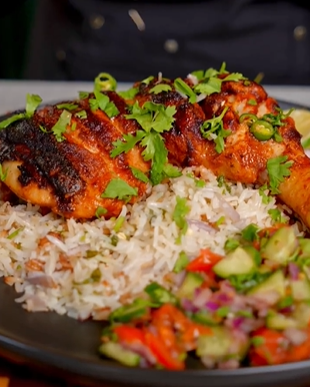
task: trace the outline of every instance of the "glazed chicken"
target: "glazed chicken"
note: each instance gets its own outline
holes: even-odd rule
[[[279,107],[276,101],[268,96],[262,86],[248,80],[222,81],[220,92],[215,92],[191,102],[189,98],[175,89],[173,81],[156,77],[148,82],[141,82],[134,85],[138,93],[126,100],[114,91],[102,92],[117,109],[117,114],[111,118],[103,109],[91,107],[94,95],[64,103],[64,107],[52,105],[37,109],[32,116],[17,121],[0,130],[0,164],[7,173],[3,183],[21,199],[48,209],[67,218],[92,219],[98,208],[104,208],[105,217],[118,216],[125,201],[132,203],[147,196],[151,185],[147,180],[139,178],[133,171],[139,171],[149,178],[153,161],[146,157],[144,143],[137,141],[125,151],[113,156],[116,144],[131,140],[141,132],[141,121],[129,117],[134,105],[142,107],[148,102],[175,109],[171,128],[162,131],[161,136],[167,151],[167,162],[176,167],[203,166],[230,181],[262,185],[269,182],[267,161],[284,155],[291,163],[289,176],[285,176],[279,184],[277,194],[309,228],[310,219],[310,160],[304,153],[293,119],[284,115],[280,117]],[[274,137],[266,140],[256,138],[250,130],[249,121],[240,117],[250,118],[254,116],[259,119],[269,114],[279,119],[277,128],[278,140]],[[220,116],[225,135],[222,140],[222,149],[218,149],[214,140],[215,135],[205,138],[201,129],[205,122]],[[70,102],[70,122],[67,126],[62,139],[57,138],[53,130]],[[104,195],[111,181],[123,182],[134,191],[123,197],[116,194]],[[198,81],[189,76],[183,80],[192,90]],[[151,90],[158,84],[168,85],[163,91],[155,93]]]

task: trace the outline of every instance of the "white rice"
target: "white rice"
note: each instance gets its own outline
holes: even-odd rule
[[[261,227],[267,227],[273,224],[267,210],[277,208],[274,199],[264,205],[257,189],[239,184],[230,184],[230,193],[223,187],[219,187],[216,178],[210,171],[200,168],[199,172],[208,183],[202,188],[198,188],[193,177],[188,176],[195,170],[186,169],[181,177],[170,180],[166,183],[153,187],[151,194],[145,201],[123,207],[122,214],[126,219],[117,235],[113,230],[116,220],[97,219],[93,221],[83,223],[72,219],[66,220],[52,214],[40,215],[38,207],[29,204],[13,206],[0,201],[0,276],[5,278],[6,283],[13,286],[22,295],[15,300],[20,303],[29,311],[53,311],[79,319],[105,319],[110,311],[137,297],[150,282],[155,281],[166,286],[171,286],[168,278],[180,253],[184,251],[189,257],[195,257],[202,248],[209,248],[216,253],[223,254],[224,243],[228,237],[233,237],[249,224],[254,223]],[[190,211],[187,216],[188,228],[186,235],[182,236],[181,243],[175,243],[181,232],[173,220],[173,212],[175,208],[177,196],[186,198]],[[223,222],[217,228],[209,227],[221,218]],[[111,241],[117,237],[119,241],[115,247]],[[95,272],[97,277],[92,280]],[[63,266],[64,260],[68,264]]]

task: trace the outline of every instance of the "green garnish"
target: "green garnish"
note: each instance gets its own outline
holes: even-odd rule
[[[119,111],[113,102],[111,102],[108,96],[104,94],[97,90],[94,90],[95,99],[90,99],[89,101],[92,112],[93,111],[100,109],[101,110],[107,114],[109,118],[113,117],[119,114]]]
[[[95,78],[94,83],[94,90],[97,91],[101,92],[102,91],[115,91],[117,87],[117,82],[115,78],[111,75],[103,72],[104,73],[101,73]]]
[[[57,109],[65,109],[70,111],[73,110],[74,110],[79,107],[78,106],[77,104],[69,103],[64,103],[56,105]]]
[[[183,252],[180,252],[179,256],[176,262],[175,263],[173,270],[174,273],[178,273],[184,270],[188,263],[189,263],[189,259],[186,253],[182,251]]]
[[[263,205],[264,204],[267,204],[271,202],[272,198],[272,197],[268,195],[269,190],[267,184],[265,184],[259,188],[259,195],[261,196]],[[265,192],[268,191],[267,193]]]
[[[148,177],[140,170],[136,168],[132,167],[130,167],[131,170],[134,177],[141,181],[145,183],[148,183],[149,181]]]
[[[126,115],[125,118],[130,119],[135,119],[140,125],[143,130],[138,130],[136,133],[136,137],[130,134],[122,136],[125,141],[118,140],[112,144],[116,147],[111,152],[111,157],[115,157],[123,152],[127,152],[130,150],[139,142],[144,148],[142,155],[145,161],[152,161],[152,164],[150,174],[150,180],[153,185],[159,184],[165,176],[174,177],[170,174],[177,175],[176,168],[167,166],[167,160],[168,152],[165,146],[164,141],[161,135],[164,131],[169,131],[172,127],[175,118],[176,108],[172,106],[165,107],[164,105],[151,102],[146,102],[141,108],[137,101],[132,107],[131,114]]]
[[[228,306],[224,306],[219,308],[216,310],[216,315],[223,318],[227,317],[230,311],[230,308]]]
[[[175,222],[181,233],[180,236],[186,234],[188,228],[188,224],[186,219],[186,215],[190,212],[190,208],[187,204],[187,200],[188,199],[177,196],[176,199],[176,204],[172,217],[173,221]],[[178,238],[177,243],[181,242]]]
[[[72,115],[71,113],[65,110],[63,110],[58,120],[51,130],[55,136],[56,140],[59,142],[61,142],[65,140],[65,138],[63,135],[66,131],[68,125],[70,124]]]
[[[269,185],[271,193],[272,194],[276,194],[280,193],[279,189],[279,185],[284,181],[286,176],[287,177],[291,175],[290,167],[293,165],[294,161],[290,160],[291,161],[286,161],[288,160],[288,156],[286,156],[282,155],[268,160],[267,163],[267,169],[269,177]]]
[[[261,336],[255,336],[251,338],[251,343],[252,343],[254,347],[258,347],[264,344],[265,343],[265,339]]]
[[[223,187],[228,191],[226,192],[231,193],[231,188],[227,182],[226,181],[224,176],[222,175],[221,175],[217,177],[218,186],[219,188]]]
[[[240,246],[240,242],[237,240],[232,238],[228,238],[225,243],[224,246],[225,251],[226,253],[230,252],[234,250],[238,247]]]
[[[269,208],[268,213],[275,224],[276,223],[287,223],[287,221],[285,217],[283,215],[279,209],[270,209]]]
[[[79,93],[79,98],[82,99],[87,99],[89,96],[89,92],[81,91]]]
[[[212,68],[210,68],[204,73],[200,71],[191,73],[196,76],[200,82],[194,88],[194,92],[209,95],[215,93],[219,93],[221,90],[222,83],[228,81],[238,81],[242,79],[245,79],[243,75],[239,73],[230,73],[226,71],[226,64],[224,61],[219,71]],[[226,73],[227,77],[223,77]]]
[[[149,307],[153,305],[151,303],[149,300],[141,299],[135,299],[131,304],[125,305],[118,308],[113,311],[109,316],[109,320],[112,322],[120,322],[125,323],[130,321],[139,317],[141,317],[147,313]]]
[[[103,207],[99,206],[96,210],[95,215],[98,219],[100,218],[107,213],[107,209],[106,209]]]
[[[24,227],[20,228],[17,229],[13,232],[7,236],[7,240],[8,239],[12,240],[13,239],[22,231],[23,231]]]
[[[231,133],[231,130],[224,129],[223,124],[223,118],[225,114],[229,107],[225,107],[220,115],[211,119],[205,121],[201,127],[200,130],[203,137],[210,141],[214,141],[216,145],[215,148],[218,154],[223,152],[225,146],[224,142],[224,138],[228,137]]]
[[[258,226],[254,224],[250,224],[242,230],[241,233],[242,238],[246,241],[251,242],[252,242],[258,239],[258,235],[257,235],[259,230]]]
[[[15,114],[0,122],[0,129],[4,129],[13,123],[22,119],[27,118],[31,118],[33,115],[35,111],[42,101],[41,97],[37,95],[33,94],[27,94],[26,97],[26,107],[25,112]]]
[[[101,195],[102,198],[107,198],[123,200],[127,202],[130,201],[131,197],[133,196],[137,196],[138,194],[138,189],[133,187],[129,185],[123,180],[119,178],[116,178],[111,180],[105,190]]]
[[[138,93],[139,92],[139,88],[137,87],[133,87],[125,91],[119,91],[118,93],[121,97],[125,99],[129,99],[129,100],[134,98]]]
[[[75,112],[75,116],[81,119],[86,119],[87,117],[87,112],[84,110],[82,110],[80,111],[76,113]]]
[[[255,106],[257,105],[257,101],[254,99],[249,99],[247,102],[248,105]]]
[[[148,92],[155,94],[158,94],[162,92],[167,92],[172,90],[171,86],[167,84],[159,84],[155,86]]]
[[[219,226],[225,222],[225,216],[222,216],[215,222],[216,226]]]
[[[153,304],[158,307],[162,305],[167,303],[176,304],[177,300],[177,298],[170,292],[162,286],[155,282],[152,283],[145,287],[144,291],[148,294]]]
[[[189,102],[192,103],[196,103],[197,97],[196,93],[195,93],[191,87],[184,82],[181,78],[177,78],[176,80],[175,78],[174,85],[175,89],[180,93],[185,95],[189,97]]]
[[[154,81],[154,76],[150,76],[145,79],[140,82],[143,83],[147,85],[149,85],[149,84],[153,79]]]
[[[0,181],[4,182],[6,179],[8,172],[8,167],[5,171],[3,168],[2,164],[0,164]]]
[[[123,216],[119,216],[116,221],[114,226],[113,229],[116,233],[118,233],[123,225],[125,220],[125,217]]]

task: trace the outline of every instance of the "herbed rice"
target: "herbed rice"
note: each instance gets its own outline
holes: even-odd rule
[[[268,204],[264,204],[258,190],[241,184],[229,184],[230,190],[219,186],[216,177],[209,171],[203,168],[195,169],[185,169],[182,176],[170,180],[166,183],[155,186],[147,199],[133,205],[124,205],[121,215],[126,219],[121,228],[115,233],[116,219],[105,220],[101,218],[88,222],[80,222],[72,219],[66,220],[51,213],[42,216],[37,207],[29,204],[12,206],[7,202],[0,202],[0,276],[5,278],[6,283],[13,286],[21,296],[15,300],[20,303],[29,311],[53,311],[78,319],[105,319],[110,311],[132,300],[140,294],[148,283],[155,281],[170,288],[169,274],[172,270],[179,255],[183,251],[190,257],[196,256],[202,248],[209,248],[216,253],[223,254],[225,241],[229,237],[233,237],[249,224],[254,223],[261,227],[272,226],[272,220],[267,211],[277,208],[273,198]],[[189,228],[179,243],[175,243],[181,232],[172,218],[178,196],[186,199],[191,212],[186,216]],[[197,187],[197,180],[193,177],[193,173],[198,174],[208,183],[202,188]],[[220,224],[215,229],[209,225],[216,223]]]

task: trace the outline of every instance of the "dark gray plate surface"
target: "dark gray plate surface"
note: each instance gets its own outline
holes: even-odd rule
[[[97,352],[101,330],[104,324],[90,321],[80,322],[65,316],[60,316],[54,313],[29,313],[13,300],[18,296],[12,288],[6,285],[0,279],[0,353],[10,359],[21,361],[34,367],[58,374],[89,386],[119,386],[123,385],[141,387],[235,387],[247,387],[270,386],[286,387],[291,386],[310,386],[310,361],[274,366],[238,369],[233,371],[211,370],[202,369],[199,364],[192,360],[187,371],[173,372],[158,370],[132,369],[123,367],[114,362],[99,357]],[[302,107],[283,102],[279,103],[284,110],[293,106]]]

